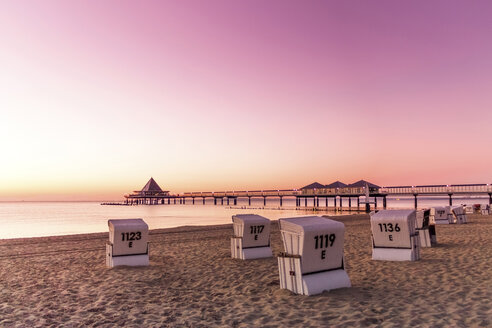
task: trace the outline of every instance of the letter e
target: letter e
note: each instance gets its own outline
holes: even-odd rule
[[[132,248],[132,243],[134,242],[130,241],[129,244],[129,248]]]
[[[256,234],[254,239],[257,240],[258,240],[258,235]]]
[[[388,236],[390,241],[393,241],[393,237],[394,236],[390,235]]]
[[[325,259],[326,257],[326,250],[322,250],[321,255],[321,259]]]

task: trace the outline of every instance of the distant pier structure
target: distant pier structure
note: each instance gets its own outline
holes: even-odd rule
[[[151,205],[164,204],[166,200],[170,200],[170,195],[169,191],[163,191],[153,178],[151,177],[144,187],[140,190],[124,196],[126,198],[125,203],[129,205]]]
[[[453,195],[489,195],[489,204],[492,204],[492,184],[431,185],[381,187],[365,180],[361,180],[348,185],[338,181],[326,185],[315,182],[299,189],[236,191],[202,192],[187,192],[180,194],[172,194],[168,191],[163,191],[152,177],[141,190],[125,195],[125,202],[116,205],[150,205],[185,204],[206,204],[206,199],[213,199],[213,205],[237,205],[238,198],[247,199],[250,206],[252,198],[259,198],[263,200],[263,205],[266,206],[268,198],[278,199],[280,207],[286,198],[295,199],[297,207],[328,208],[342,209],[346,210],[368,208],[387,208],[387,196],[409,196],[414,198],[414,205],[417,209],[419,196],[429,196],[444,195],[449,197],[449,205],[453,205]]]
[[[382,207],[386,209],[387,205],[386,198],[387,194],[380,191],[381,187],[365,180],[361,180],[348,185],[338,181],[325,185],[316,182],[301,188],[299,193],[296,197],[296,206],[301,206],[303,201],[306,208],[309,199],[312,199],[313,206],[318,208],[323,201],[326,208],[331,203],[334,208],[342,208],[347,205],[349,209],[353,207],[353,202],[356,203],[356,207],[360,208],[361,204],[369,203],[368,197],[369,197],[375,200],[371,202],[377,209],[378,203],[378,199],[382,200]],[[361,202],[361,196],[365,196],[364,202]]]
[[[207,199],[213,199],[213,205],[237,205],[238,198],[243,198],[248,200],[248,206],[253,198],[262,198],[264,207],[267,203],[267,198],[277,198],[280,206],[283,206],[284,198],[296,199],[296,207],[308,207],[308,200],[311,207],[320,207],[320,201],[322,206],[326,207],[343,208],[345,200],[345,207],[351,208],[355,207],[359,208],[362,202],[359,197],[367,195],[374,198],[377,206],[377,196],[383,199],[382,205],[386,209],[386,195],[379,192],[380,187],[367,181],[361,180],[353,184],[347,185],[337,181],[329,185],[323,185],[316,182],[299,189],[269,190],[237,191],[205,192],[186,192],[182,194],[170,194],[169,191],[163,191],[152,177],[143,188],[125,196],[125,205],[146,205],[185,204],[191,200],[191,204],[199,203],[205,204]]]

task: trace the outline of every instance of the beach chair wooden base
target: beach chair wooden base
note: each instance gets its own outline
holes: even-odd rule
[[[146,254],[130,255],[113,255],[113,248],[111,244],[106,244],[106,266],[110,268],[118,266],[149,266],[149,260],[148,245]]]
[[[272,257],[273,255],[272,251],[270,246],[260,247],[242,248],[242,237],[231,237],[231,257],[237,259],[245,260],[265,258]]]
[[[420,259],[420,255],[415,250],[409,249],[385,248],[373,248],[372,257],[373,260],[394,261],[416,261]]]
[[[286,257],[280,256],[278,258],[280,282],[280,287],[291,291],[296,294],[305,295],[314,295],[334,289],[351,287],[351,283],[348,275],[344,269],[329,270],[316,273],[302,274],[301,267],[301,257]]]
[[[378,247],[373,247],[372,252],[372,260],[397,261],[415,261],[420,260],[420,250],[421,246],[420,237],[419,233],[415,233],[410,239],[411,243],[409,248],[400,248]]]

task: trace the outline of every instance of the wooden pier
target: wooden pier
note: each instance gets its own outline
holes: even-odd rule
[[[171,194],[167,191],[163,191],[152,177],[142,190],[126,195],[124,204],[131,205],[141,205],[206,204],[206,199],[213,199],[213,205],[237,205],[239,198],[248,199],[248,205],[251,206],[251,200],[255,198],[263,199],[263,206],[267,205],[267,198],[278,198],[279,206],[283,206],[285,198],[295,198],[296,207],[308,207],[308,202],[316,208],[322,207],[327,208],[332,205],[335,209],[344,207],[351,209],[367,208],[368,198],[373,200],[374,208],[387,208],[387,196],[414,196],[414,208],[418,208],[418,196],[429,196],[444,195],[449,197],[449,205],[453,205],[453,195],[465,194],[470,195],[489,195],[489,204],[492,204],[492,186],[487,184],[437,185],[407,186],[381,187],[366,181],[362,180],[352,184],[346,185],[338,181],[328,185],[323,185],[319,183],[314,183],[299,189],[269,190],[237,191],[203,192],[186,192],[182,194]]]

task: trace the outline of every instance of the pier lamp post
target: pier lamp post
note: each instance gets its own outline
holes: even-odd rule
[[[449,206],[452,206],[452,187],[451,189],[450,185],[448,185],[446,186],[449,197]]]
[[[366,201],[365,203],[365,207],[366,213],[370,213],[370,209],[369,196],[369,188],[368,186],[366,190],[367,183],[366,186],[363,187],[362,186]]]

